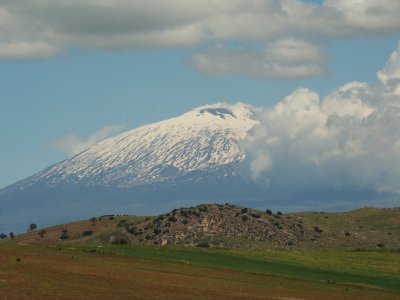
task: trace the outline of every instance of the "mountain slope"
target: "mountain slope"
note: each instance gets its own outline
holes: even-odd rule
[[[246,192],[241,185],[242,180],[238,175],[238,164],[246,157],[240,142],[257,122],[251,119],[253,112],[251,107],[240,103],[229,105],[220,103],[197,108],[178,117],[134,129],[103,141],[75,156],[52,166],[24,180],[0,190],[0,202],[3,208],[0,214],[0,231],[20,230],[30,222],[52,224],[59,223],[72,218],[76,220],[91,216],[88,214],[116,213],[129,211],[140,214],[159,213],[177,206],[208,201],[222,201],[245,196]]]
[[[251,119],[252,111],[248,106],[239,103],[233,106],[219,104],[200,107],[175,118],[134,129],[108,139],[67,160],[55,165],[20,183],[18,187],[23,189],[33,184],[42,183],[50,187],[61,186],[66,184],[103,185],[117,186],[123,188],[157,182],[161,182],[186,176],[195,171],[201,171],[217,176],[235,176],[238,162],[244,160],[244,153],[239,144],[240,140],[246,137],[247,132],[256,122]]]

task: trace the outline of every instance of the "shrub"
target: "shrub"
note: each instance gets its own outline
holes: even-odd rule
[[[248,208],[242,208],[241,211],[243,213],[247,213],[248,212]]]
[[[253,214],[250,215],[254,218],[258,218],[262,217],[258,214],[253,213]]]
[[[128,244],[128,240],[124,237],[119,237],[121,238],[115,238],[112,242],[112,244],[117,245],[124,245]]]
[[[169,217],[168,220],[168,221],[172,222],[176,222],[177,220],[177,218],[173,215]]]
[[[314,231],[318,233],[322,233],[324,231],[317,226],[315,226],[314,229]]]
[[[249,220],[249,217],[247,215],[243,215],[242,217],[242,221],[245,222]]]
[[[196,246],[197,247],[205,248],[209,248],[211,246],[207,243],[209,242],[201,241],[203,242],[199,242]]]
[[[282,212],[280,210],[279,212],[278,210],[277,215],[282,216]]]
[[[157,235],[161,233],[163,231],[159,228],[155,228],[153,232],[154,232],[155,235]]]
[[[37,225],[33,223],[29,225],[29,227],[28,231],[32,231],[36,229],[37,229]]]
[[[199,210],[202,212],[208,212],[208,210],[207,206],[202,206],[204,207],[199,207]]]
[[[0,234],[0,239],[4,239],[7,238],[7,235],[3,233]]]
[[[85,230],[87,231],[83,231],[82,234],[84,236],[89,236],[93,234],[93,231],[91,230]]]
[[[59,238],[59,240],[64,240],[69,239],[68,231],[67,229],[63,229],[62,232],[62,234]]]
[[[180,213],[182,216],[187,217],[188,217],[189,214],[188,211],[185,211],[181,210]]]
[[[117,227],[124,227],[128,224],[128,220],[127,219],[123,219],[121,220],[117,223]]]
[[[137,232],[137,228],[134,226],[130,227],[128,227],[127,230],[130,234],[135,234]]]
[[[42,230],[39,230],[38,234],[41,238],[42,237],[45,235],[46,231],[45,229],[40,229]]]
[[[15,236],[13,232],[10,232],[9,235],[10,238],[13,239],[15,238]]]
[[[383,243],[379,243],[375,245],[380,248],[384,248],[384,244]]]
[[[268,215],[272,215],[274,213],[269,209],[267,209],[266,212]]]

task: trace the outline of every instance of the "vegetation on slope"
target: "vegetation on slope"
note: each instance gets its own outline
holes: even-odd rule
[[[99,244],[110,244],[155,245],[160,246],[171,245],[228,248],[261,248],[285,247],[298,249],[307,248],[339,248],[362,249],[400,249],[400,208],[386,209],[368,208],[347,212],[336,213],[310,212],[288,214],[274,213],[269,210],[264,212],[232,205],[210,204],[187,208],[175,209],[169,213],[154,217],[120,216],[107,215],[84,221],[60,225],[39,230],[32,230],[25,234],[17,236],[15,240],[19,242],[64,243],[76,243],[89,242]]]

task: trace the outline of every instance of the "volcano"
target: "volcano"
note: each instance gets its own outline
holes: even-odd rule
[[[156,214],[177,207],[209,202],[233,201],[251,197],[258,198],[250,182],[245,182],[240,175],[240,163],[246,158],[241,142],[246,136],[248,132],[257,122],[252,119],[254,112],[251,106],[240,103],[233,105],[219,103],[196,108],[180,116],[127,131],[97,144],[75,156],[47,168],[36,174],[0,190],[0,202],[2,206],[0,213],[0,232],[23,230],[30,222],[46,226],[70,220],[76,220],[96,215],[112,213],[147,214]]]

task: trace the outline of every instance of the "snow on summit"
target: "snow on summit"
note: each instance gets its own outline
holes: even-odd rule
[[[253,114],[251,106],[240,103],[233,105],[221,103],[196,108],[180,116],[130,130],[101,142],[73,157],[44,170],[31,178],[35,182],[42,182],[50,186],[56,186],[65,184],[108,185],[123,187],[130,187],[150,183],[170,181],[180,178],[193,179],[200,172],[205,176],[235,176],[237,171],[237,165],[246,155],[238,142],[246,137],[247,133],[257,122],[251,118]]]

